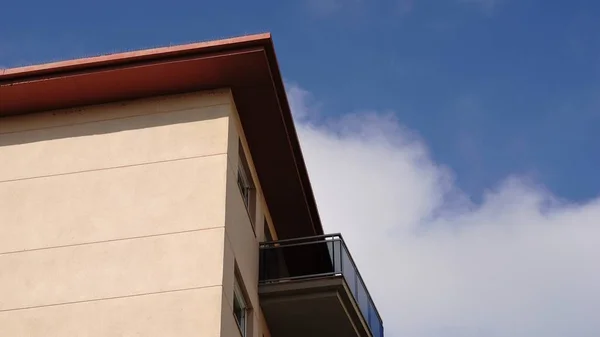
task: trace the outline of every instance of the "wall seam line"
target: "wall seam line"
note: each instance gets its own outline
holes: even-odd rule
[[[202,231],[220,229],[224,228],[224,226],[216,226],[214,227],[202,228],[173,232],[162,233],[120,238],[104,240],[87,242],[71,244],[55,246],[37,248],[14,251],[0,252],[0,256],[7,255],[30,252],[40,251],[45,250],[67,248],[72,247],[92,245],[115,242],[132,240],[148,238],[165,236],[178,235],[182,234],[198,232]]]
[[[86,121],[77,123],[56,125],[37,128],[29,129],[25,129],[16,131],[0,132],[0,135],[6,135],[38,131],[54,129],[75,126],[79,126],[89,124],[130,119],[146,116],[152,116],[162,114],[177,112],[182,112],[192,110],[215,107],[226,105],[229,105],[229,103],[220,103],[218,104],[208,105],[196,107],[192,107],[170,110],[150,112],[151,113],[144,113],[127,116]],[[60,110],[54,113],[58,113],[62,112]],[[21,114],[16,116],[22,116]],[[50,112],[44,112],[47,113],[52,113]]]
[[[53,174],[31,177],[11,179],[4,180],[0,180],[0,184],[21,181],[39,179],[61,176],[71,175],[83,173],[96,172],[124,168],[142,166],[156,164],[188,160],[194,159],[211,157],[225,155],[228,153],[226,151],[221,153],[207,154],[181,158],[169,159],[157,161],[132,164],[116,166],[94,169],[83,170]]]
[[[154,295],[187,291],[218,287],[223,287],[219,284],[215,284],[217,285],[212,285],[196,287],[185,288],[153,292],[136,294],[118,296],[77,301],[66,302],[50,304],[16,308],[6,309],[1,309],[0,313],[25,310],[51,307],[93,302],[113,300],[118,299],[138,297]]]

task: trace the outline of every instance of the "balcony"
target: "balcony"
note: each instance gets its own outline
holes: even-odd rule
[[[278,241],[263,243],[260,248],[260,280],[259,291],[261,306],[273,337],[298,337],[302,336],[327,337],[333,336],[346,337],[383,337],[383,327],[381,317],[340,234]]]

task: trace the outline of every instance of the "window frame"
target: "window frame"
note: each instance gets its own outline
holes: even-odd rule
[[[249,324],[248,320],[250,316],[250,312],[251,308],[248,301],[245,293],[243,290],[242,285],[239,274],[236,269],[234,280],[233,301],[232,309],[234,318],[242,336],[243,337],[248,337],[248,330]],[[241,316],[239,319],[236,310],[236,301],[241,311]]]
[[[243,164],[240,163],[238,170],[237,182],[245,205],[248,209],[250,207],[250,203],[251,193],[254,188],[253,187],[250,179],[248,179],[245,168],[244,169]]]
[[[238,158],[237,183],[243,201],[250,220],[254,235],[256,236],[257,198],[258,194],[256,186],[251,173],[249,163],[240,139],[238,142]]]

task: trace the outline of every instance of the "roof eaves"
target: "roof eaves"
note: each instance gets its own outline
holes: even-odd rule
[[[271,33],[263,33],[238,37],[179,45],[119,53],[62,61],[14,68],[0,69],[0,82],[5,81],[9,81],[34,76],[47,75],[71,71],[91,70],[98,67],[122,64],[133,62],[166,59],[181,56],[233,50],[243,48],[257,46],[271,46]]]

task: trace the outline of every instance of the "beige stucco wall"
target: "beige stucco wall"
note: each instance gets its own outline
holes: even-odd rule
[[[227,165],[225,234],[224,277],[223,285],[224,293],[222,336],[240,336],[235,320],[226,313],[232,311],[235,266],[237,265],[244,286],[248,296],[249,303],[252,308],[249,326],[249,336],[255,337],[270,336],[269,332],[260,307],[258,295],[259,252],[258,247],[260,241],[264,240],[264,223],[266,218],[268,224],[272,229],[272,223],[252,160],[239,118],[234,104],[232,102],[229,129],[229,135]],[[257,191],[256,209],[253,229],[250,217],[240,193],[237,183],[237,173],[239,165],[238,147],[241,141]]]
[[[0,334],[13,337],[107,336],[219,336],[224,328],[224,320],[234,318],[223,302],[229,291],[230,264],[222,263],[248,251],[248,263],[256,259],[257,249],[253,249],[243,222],[226,227],[226,210],[232,197],[228,151],[230,146],[232,105],[229,92],[222,91],[169,97],[0,119],[0,265]],[[257,264],[242,268],[252,288],[256,287]]]

